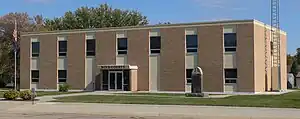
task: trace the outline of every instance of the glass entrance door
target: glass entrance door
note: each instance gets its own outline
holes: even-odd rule
[[[123,85],[124,84],[123,77],[123,72],[121,71],[110,71],[109,74],[109,78],[108,76],[109,80],[108,79],[109,83],[109,90],[122,90],[122,91],[124,90]]]

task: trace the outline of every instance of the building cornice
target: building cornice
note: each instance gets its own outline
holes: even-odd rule
[[[171,28],[190,27],[208,26],[223,25],[227,25],[246,24],[252,24],[250,23],[256,24],[261,26],[265,26],[265,24],[257,20],[252,20],[234,20],[220,21],[202,22],[187,23],[171,24],[154,25],[140,26],[135,26],[117,27],[101,28],[87,29],[83,29],[65,30],[48,31],[36,32],[23,32],[22,31],[21,36],[31,36],[50,35],[59,35],[64,34],[83,33],[92,33],[99,32],[118,31],[125,31],[134,30],[153,29]],[[266,25],[268,29],[271,29],[270,25]],[[282,31],[281,32],[281,33],[286,35],[286,32]]]

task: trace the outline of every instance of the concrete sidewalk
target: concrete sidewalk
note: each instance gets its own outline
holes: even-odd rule
[[[235,107],[224,107],[202,106],[190,106],[168,105],[147,105],[125,104],[105,104],[83,103],[63,103],[41,102],[34,105],[32,105],[29,103],[17,107],[13,107],[7,110],[7,112],[16,113],[65,113],[88,114],[92,114],[105,115],[112,116],[110,115],[119,116],[141,116],[139,117],[148,116],[160,116],[189,118],[206,119],[300,119],[300,110],[296,109],[289,109],[267,108],[257,108]]]
[[[64,97],[73,96],[90,95],[118,95],[135,96],[143,96],[160,97],[169,97],[171,96],[157,95],[146,95],[148,94],[142,95],[126,95],[126,93],[131,93],[133,92],[123,91],[125,92],[117,91],[119,92],[103,91],[97,91],[95,92],[86,92],[78,93],[68,94],[56,95],[52,95],[37,97],[37,99],[38,99],[42,102],[47,102],[55,100],[54,98]],[[208,97],[205,98],[223,98],[231,96],[232,95],[211,95]]]

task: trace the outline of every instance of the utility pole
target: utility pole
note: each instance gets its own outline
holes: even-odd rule
[[[17,28],[17,21],[15,18],[15,26],[13,34],[14,39],[13,43],[14,47],[14,90],[17,90],[17,41],[18,35],[17,31],[18,33]]]

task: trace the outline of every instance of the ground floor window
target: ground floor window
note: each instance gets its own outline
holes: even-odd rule
[[[186,69],[186,80],[187,84],[191,84],[192,82],[192,73],[193,69]]]
[[[31,70],[31,81],[34,82],[39,82],[39,70]]]
[[[58,70],[58,82],[61,83],[65,83],[67,79],[67,70]]]
[[[237,69],[225,69],[224,73],[225,71],[225,83],[237,83]]]

